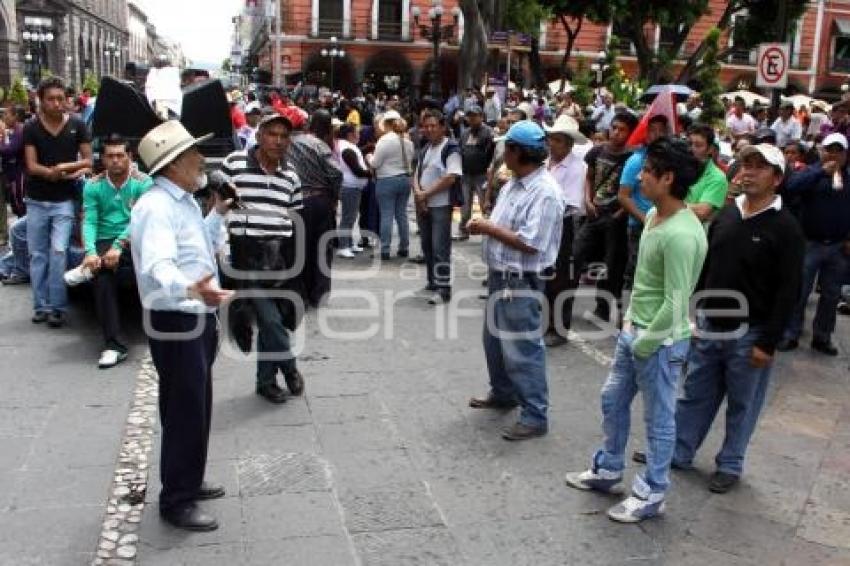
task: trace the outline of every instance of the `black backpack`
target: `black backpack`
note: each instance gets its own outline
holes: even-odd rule
[[[461,176],[458,176],[452,185],[449,190],[449,202],[451,207],[460,207],[464,205],[464,200]],[[452,139],[448,139],[441,151],[441,161],[444,168],[447,166],[447,158],[453,153],[461,154],[460,146],[456,140]],[[418,155],[417,180],[421,181],[422,168],[421,166],[424,162],[425,155],[430,145],[426,144],[420,151]]]

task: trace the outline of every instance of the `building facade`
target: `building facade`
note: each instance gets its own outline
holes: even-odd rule
[[[350,94],[368,89],[390,91],[412,88],[419,92],[430,92],[432,44],[423,34],[413,15],[417,9],[421,15],[419,23],[431,26],[426,14],[433,4],[428,0],[246,0],[246,7],[241,16],[239,48],[246,68],[258,68],[267,72],[277,84],[300,81],[309,84],[332,86]],[[836,97],[850,72],[850,0],[813,0],[808,3],[804,15],[791,26],[790,41],[792,53],[789,81],[790,90],[830,97]],[[457,0],[443,0],[442,25],[456,23],[453,33],[442,40],[438,62],[440,89],[444,94],[456,84],[459,43],[462,37],[463,18],[455,16]],[[520,80],[528,78],[528,45],[519,44],[508,47],[505,34],[492,34],[488,69],[491,74],[505,74],[510,59],[511,77]],[[720,82],[729,89],[755,86],[755,52],[735,50],[728,32],[721,40],[730,51],[722,66]],[[560,62],[566,42],[566,34],[558,21],[542,23],[539,37],[542,63],[547,80],[559,79]],[[572,65],[581,59],[588,65],[594,62],[616,32],[612,27],[585,22],[573,50]],[[693,26],[673,66],[680,68],[719,19],[727,4],[725,0],[710,0],[710,12]],[[675,30],[648,24],[646,31],[650,44],[661,45]],[[637,75],[637,65],[627,45],[623,47],[620,62],[628,74]],[[342,50],[344,56],[335,58],[321,55],[331,51],[331,38],[336,38],[337,53]]]
[[[128,17],[126,0],[18,0],[16,7],[17,71],[33,86],[47,72],[64,77],[72,84],[81,85],[88,73],[98,78],[103,75],[120,75],[128,56]]]

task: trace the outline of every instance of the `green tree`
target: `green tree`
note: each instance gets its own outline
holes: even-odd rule
[[[608,47],[606,51],[606,64],[608,68],[605,77],[603,81],[606,87],[612,94],[617,102],[621,102],[631,109],[639,106],[640,98],[647,86],[647,80],[642,78],[634,81],[626,75],[619,63],[619,52],[617,48],[619,41],[618,37],[612,36]]]
[[[15,104],[26,105],[29,101],[27,91],[20,76],[17,76],[10,87],[8,95],[8,99]]]
[[[226,58],[222,61],[221,66],[221,71],[224,73],[230,73],[232,67],[230,58]]]
[[[93,96],[97,96],[99,89],[99,83],[95,75],[91,72],[87,72],[85,75],[83,84],[80,90],[89,89]]]
[[[530,36],[529,64],[531,69],[533,86],[541,89],[546,88],[546,83],[541,62],[539,44],[540,22],[549,20],[551,16],[548,10],[542,6],[538,0],[513,0],[507,3],[503,18],[505,26]]]
[[[593,91],[592,86],[595,79],[593,74],[583,61],[580,59],[573,75],[572,86],[572,96],[574,101],[581,106],[584,107],[591,103],[593,99]]]
[[[731,31],[736,49],[750,49],[763,42],[779,40],[782,34],[779,20],[776,16],[784,6],[786,22],[795,22],[802,16],[808,2],[804,0],[731,0],[727,4],[716,25],[722,34],[732,28],[732,16],[735,15],[734,27]],[[707,35],[691,55],[677,77],[677,83],[685,84],[697,75],[706,50],[709,46]],[[717,58],[723,60],[729,53],[729,49],[718,49]]]
[[[709,31],[705,40],[706,46],[696,77],[700,90],[703,103],[700,121],[711,124],[723,119],[724,109],[720,99],[723,89],[719,82],[720,64],[718,56],[720,50],[719,43],[721,35],[720,29],[716,27]]]
[[[468,88],[481,84],[485,72],[488,54],[487,49],[488,35],[493,21],[495,5],[493,0],[459,0],[458,4],[464,17],[464,32],[459,51],[459,63],[458,88]]]
[[[567,41],[561,61],[560,68],[561,83],[559,87],[559,92],[564,90],[568,65],[575,42],[582,28],[585,19],[599,23],[606,23],[610,21],[610,3],[606,1],[594,0],[538,0],[542,8],[548,10],[550,17],[559,20],[567,36]]]

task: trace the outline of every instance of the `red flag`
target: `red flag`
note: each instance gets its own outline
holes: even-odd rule
[[[627,142],[628,146],[636,146],[643,145],[646,141],[649,120],[654,116],[659,114],[666,116],[671,128],[670,134],[673,135],[680,133],[680,127],[676,110],[676,103],[675,96],[668,85],[661,89],[633,132]]]

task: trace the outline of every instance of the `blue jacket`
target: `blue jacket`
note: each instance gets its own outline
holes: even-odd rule
[[[833,179],[823,171],[821,164],[815,164],[807,169],[791,175],[786,184],[785,191],[790,196],[800,195],[801,221],[803,231],[807,240],[837,242],[850,239],[850,175],[845,167],[843,174],[843,189],[837,191],[833,187]]]

